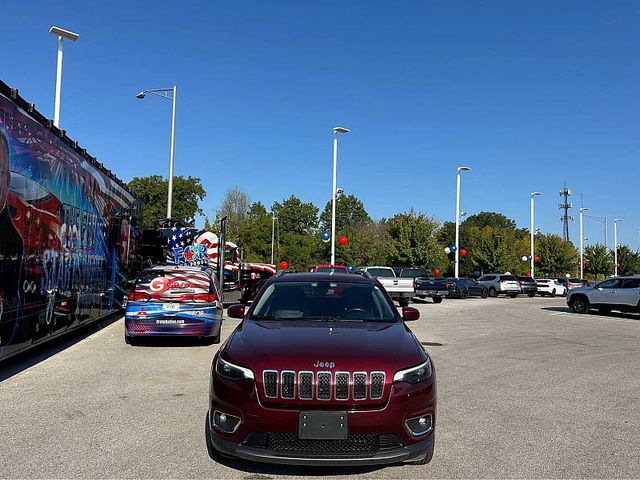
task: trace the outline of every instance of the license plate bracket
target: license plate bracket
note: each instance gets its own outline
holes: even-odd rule
[[[335,440],[346,439],[348,435],[348,417],[346,412],[314,412],[304,411],[299,413],[299,424],[298,435],[300,439]]]

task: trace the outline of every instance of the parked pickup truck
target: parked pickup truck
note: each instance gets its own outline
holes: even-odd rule
[[[443,297],[449,293],[448,282],[444,279],[436,278],[416,277],[414,280],[415,295],[421,298],[431,297],[434,303],[442,303]]]
[[[365,272],[375,278],[381,283],[392,299],[397,301],[401,307],[408,306],[414,294],[414,286],[412,278],[398,278],[391,267],[374,266],[362,267],[357,270]]]

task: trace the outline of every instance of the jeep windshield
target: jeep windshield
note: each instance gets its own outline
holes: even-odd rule
[[[320,282],[277,282],[269,285],[257,301],[251,317],[256,320],[298,320],[321,321],[359,321],[392,323],[397,321],[396,314],[382,292],[376,285],[359,283],[318,281]]]

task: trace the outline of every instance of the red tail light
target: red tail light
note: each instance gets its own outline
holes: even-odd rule
[[[193,298],[193,301],[200,302],[205,302],[212,303],[216,301],[216,297],[214,293],[210,293],[208,294],[194,294],[192,298]]]
[[[500,280],[500,283],[506,283],[506,280]]]
[[[136,301],[147,301],[150,299],[150,295],[144,292],[133,292],[133,291],[129,293],[128,298],[129,300]]]
[[[447,283],[445,280],[445,289],[448,289],[449,287],[448,281]]]

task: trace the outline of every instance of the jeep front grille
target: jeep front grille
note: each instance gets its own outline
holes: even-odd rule
[[[283,400],[320,400],[327,401],[331,400],[346,401],[352,399],[357,401],[368,400],[379,400],[383,398],[386,378],[385,372],[379,371],[366,372],[362,371],[356,372],[340,372],[320,371],[315,373],[311,371],[273,370],[264,370],[262,374],[264,394],[269,399],[279,398]]]

